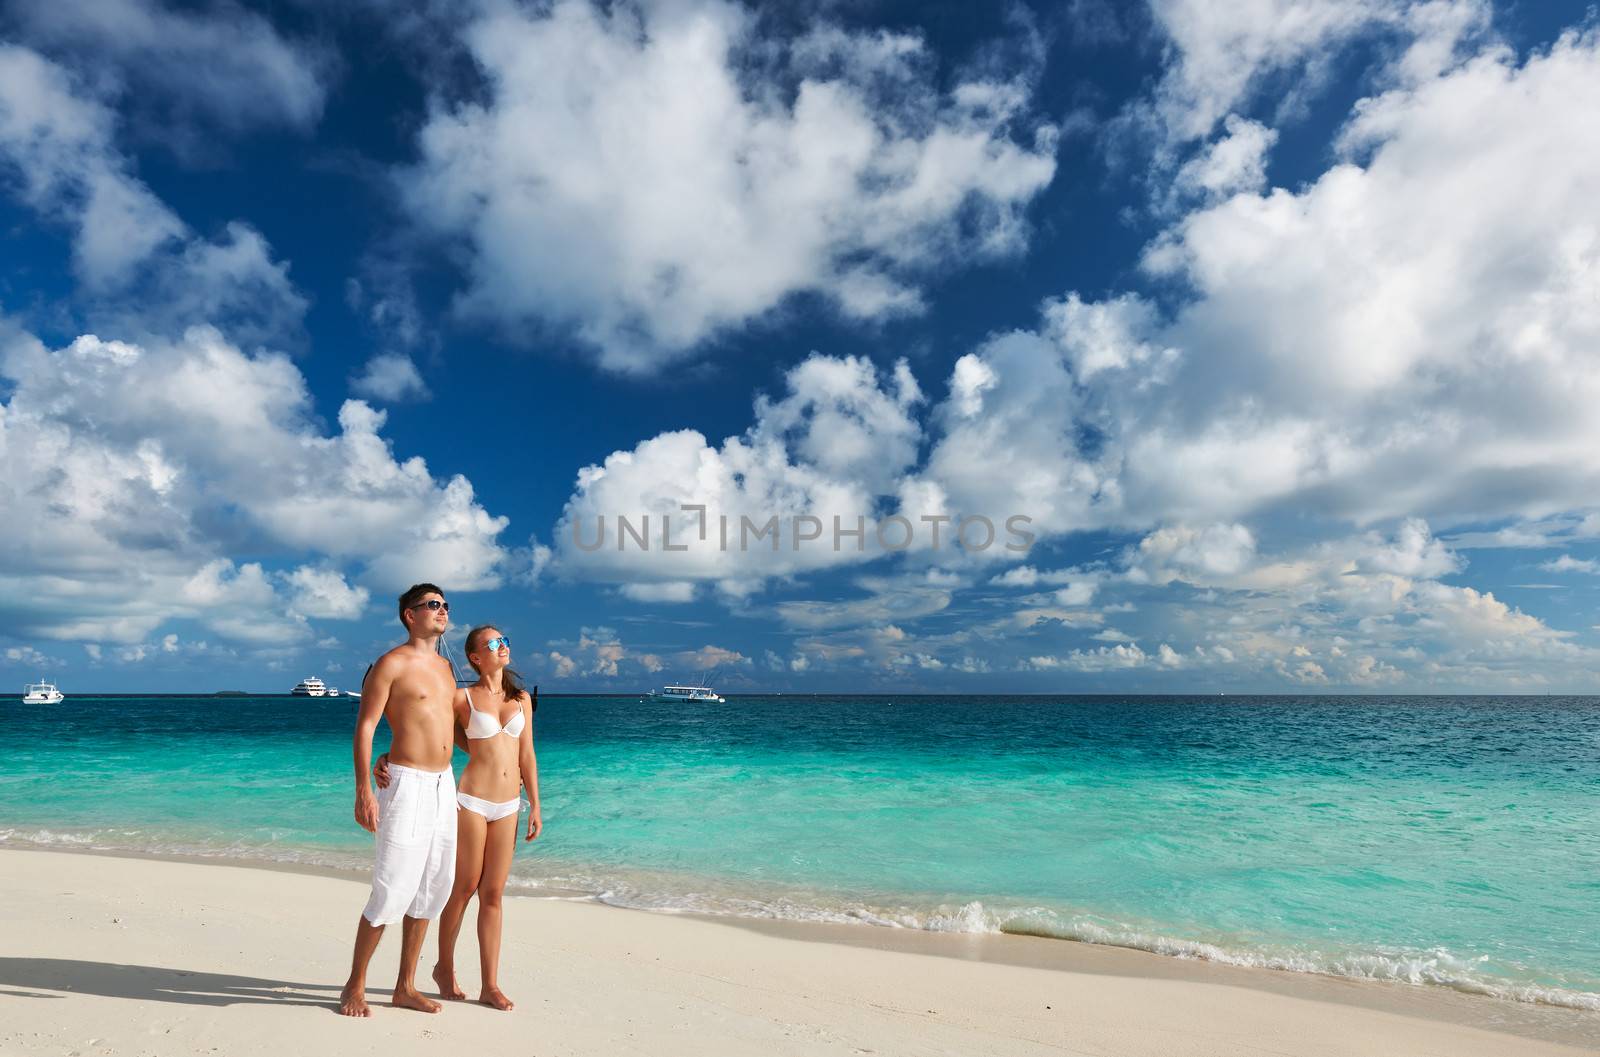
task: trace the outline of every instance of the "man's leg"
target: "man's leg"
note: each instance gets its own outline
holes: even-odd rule
[[[437,1014],[441,1008],[439,1004],[421,994],[415,987],[415,971],[427,930],[428,920],[405,916],[402,923],[402,945],[399,972],[392,1000],[393,1006]]]
[[[341,1015],[357,1017],[371,1017],[371,1012],[364,996],[366,972],[384,931],[384,926],[372,924],[363,917],[359,921],[355,943],[350,976],[341,993],[339,1011]]]

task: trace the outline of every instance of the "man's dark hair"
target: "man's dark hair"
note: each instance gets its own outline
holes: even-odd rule
[[[400,595],[398,601],[399,616],[403,625],[406,623],[404,618],[407,610],[415,606],[429,593],[444,596],[443,590],[431,583],[419,583],[413,585]]]

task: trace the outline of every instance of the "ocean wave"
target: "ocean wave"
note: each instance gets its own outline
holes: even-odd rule
[[[589,874],[545,862],[552,871],[539,877],[513,875],[507,891],[522,896],[559,901],[586,901],[635,910],[811,923],[860,925],[957,934],[1000,934],[1091,943],[1234,966],[1440,987],[1507,1000],[1600,1012],[1600,993],[1544,983],[1513,980],[1484,970],[1487,957],[1463,957],[1447,950],[1325,951],[1303,948],[1253,946],[1172,936],[1155,929],[1041,906],[997,906],[978,901],[920,906],[897,906],[845,900],[821,892],[744,894],[719,886],[694,886],[681,876]],[[363,870],[370,864],[365,854],[282,845],[217,844],[157,838],[137,830],[63,831],[0,827],[0,845],[47,850],[103,851],[200,858],[245,864],[267,862],[349,871]]]
[[[865,925],[946,933],[1011,935],[1089,943],[1133,949],[1171,957],[1235,966],[1446,988],[1505,1000],[1600,1012],[1600,993],[1550,984],[1510,980],[1482,969],[1488,957],[1464,958],[1442,948],[1425,951],[1324,951],[1305,948],[1252,947],[1168,935],[1156,930],[1038,906],[992,907],[979,901],[923,907],[888,907],[859,902],[834,902],[825,896],[756,898],[723,892],[668,891],[665,887],[642,888],[632,883],[606,883],[578,874],[543,882],[523,879],[514,887],[523,894],[536,894],[545,882],[569,889],[595,884],[594,900],[617,907],[667,913],[688,913],[809,923]]]

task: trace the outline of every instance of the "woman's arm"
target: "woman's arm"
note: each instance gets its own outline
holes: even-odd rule
[[[525,840],[530,841],[536,838],[543,828],[539,794],[536,758],[533,745],[533,703],[531,695],[523,704],[524,725],[519,740],[519,764],[522,782],[527,792],[530,803],[530,812]]]

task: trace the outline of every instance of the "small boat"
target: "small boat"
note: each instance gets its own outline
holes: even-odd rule
[[[325,691],[325,696],[332,697],[336,697],[341,696],[341,692],[336,687],[328,686]]]
[[[324,683],[317,677],[312,676],[302,680],[289,692],[294,696],[321,697],[327,695],[328,691]]]
[[[359,699],[362,695],[358,692],[354,691],[344,691],[343,695],[347,697],[355,698]]]
[[[647,697],[653,699],[698,702],[725,703],[725,699],[703,683],[697,686],[675,685],[668,685],[658,690],[653,689],[647,692]]]
[[[38,683],[30,684],[25,684],[22,700],[23,704],[58,704],[64,700],[64,696],[54,684],[42,679]]]

